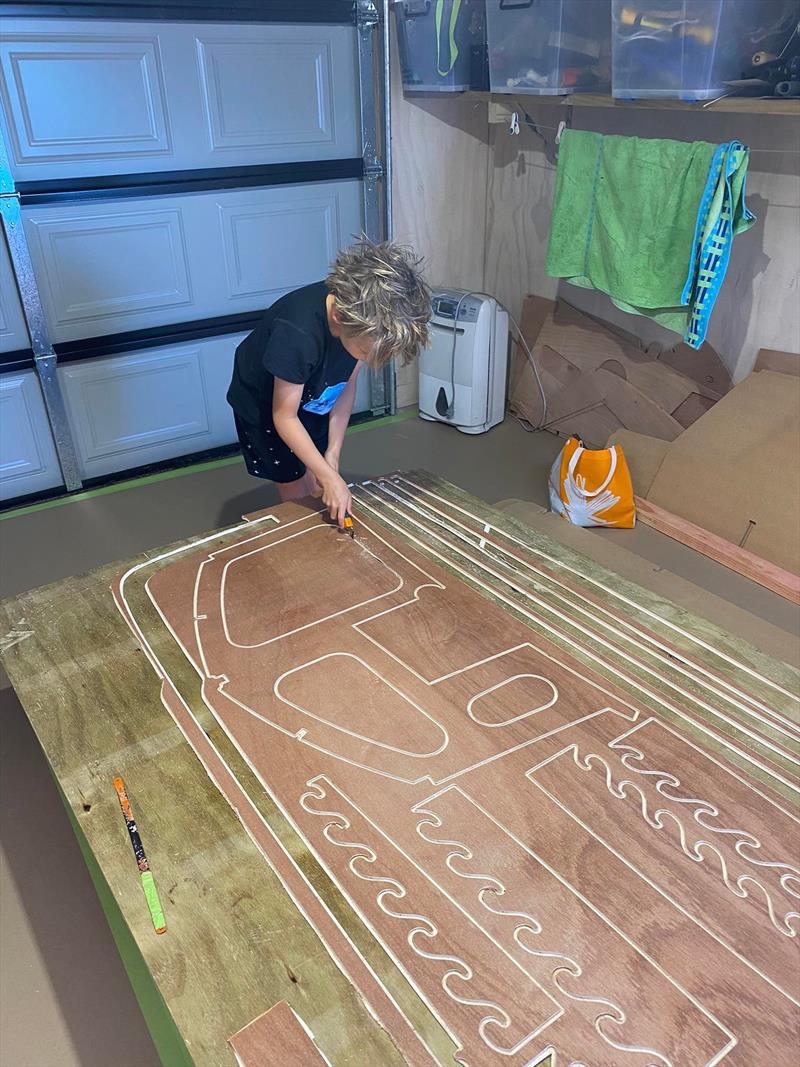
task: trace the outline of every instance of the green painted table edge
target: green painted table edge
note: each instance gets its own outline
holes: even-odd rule
[[[68,801],[48,761],[48,769],[66,813],[88,872],[113,938],[122,963],[161,1063],[163,1067],[196,1067],[194,1062],[164,1001],[109,886]]]

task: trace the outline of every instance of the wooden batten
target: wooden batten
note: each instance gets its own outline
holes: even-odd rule
[[[636,497],[637,518],[647,525],[774,592],[796,604],[800,604],[800,577],[709,531],[689,521],[671,513],[643,498]]]

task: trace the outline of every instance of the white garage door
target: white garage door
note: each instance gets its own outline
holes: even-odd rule
[[[4,18],[0,38],[0,122],[46,331],[59,360],[57,374],[83,481],[234,443],[233,420],[224,398],[235,346],[265,308],[289,290],[320,279],[337,250],[365,228],[358,32],[351,2],[310,0],[256,5],[229,4],[232,22],[213,21],[202,0],[193,6],[158,4],[159,17],[108,18],[108,2],[91,18],[51,17],[46,7],[38,17]],[[46,422],[13,288],[0,305],[0,370],[9,376],[3,394],[14,401],[16,432],[2,435],[0,487],[5,498],[21,496],[61,482]],[[363,378],[356,409],[370,408],[370,379]],[[0,280],[7,281],[11,270],[5,246],[0,249]]]

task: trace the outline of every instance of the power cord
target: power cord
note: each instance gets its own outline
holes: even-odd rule
[[[537,366],[529,346],[511,312],[506,308],[511,323],[516,333],[515,343],[525,351],[541,395],[543,406],[543,410],[538,425],[534,426],[518,416],[514,416],[527,432],[535,432],[544,428],[547,422],[547,414],[548,408],[546,395]]]

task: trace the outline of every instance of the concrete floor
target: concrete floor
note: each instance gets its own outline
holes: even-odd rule
[[[157,1067],[158,1061],[45,762],[28,722],[5,677],[0,675],[0,946],[0,1067]],[[250,478],[240,462],[54,507],[0,521],[0,596],[10,595],[236,521],[242,514],[275,502],[274,489]],[[797,611],[785,601],[643,526],[631,531],[581,531],[537,509],[527,514],[536,525],[623,574],[675,599],[782,659],[797,659]],[[563,443],[549,434],[528,435],[510,419],[483,437],[467,437],[447,427],[414,419],[360,430],[347,438],[343,473],[355,481],[402,468],[426,467],[491,503],[516,497],[545,507],[548,469]]]

